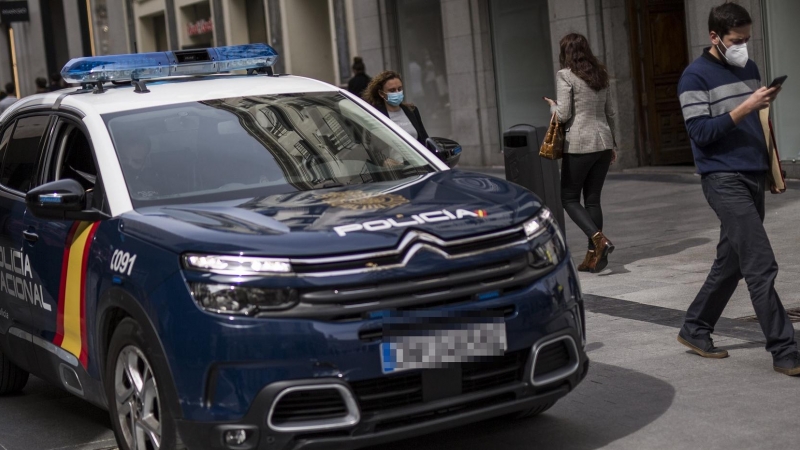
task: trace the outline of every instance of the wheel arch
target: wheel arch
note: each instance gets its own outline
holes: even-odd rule
[[[119,287],[112,287],[104,292],[101,296],[98,309],[98,317],[96,333],[97,339],[97,360],[101,362],[99,366],[101,382],[105,383],[105,370],[107,362],[109,347],[113,334],[118,324],[125,318],[130,318],[136,321],[142,329],[145,338],[150,345],[153,352],[151,364],[155,365],[159,372],[166,375],[166,379],[158,382],[165,384],[166,403],[175,419],[179,419],[183,416],[172,372],[164,348],[152,322],[139,301],[129,292]]]

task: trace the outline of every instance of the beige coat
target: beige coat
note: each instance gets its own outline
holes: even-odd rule
[[[556,74],[557,88],[557,105],[551,108],[551,112],[556,112],[559,121],[565,124],[566,131],[564,152],[574,154],[585,154],[615,148],[615,141],[613,133],[615,122],[616,112],[612,104],[609,89],[595,91],[583,80],[568,69],[562,69]]]

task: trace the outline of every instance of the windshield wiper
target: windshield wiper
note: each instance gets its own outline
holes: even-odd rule
[[[338,187],[342,187],[345,185],[344,184],[331,180],[325,180],[321,182],[314,185],[314,188],[317,189],[331,188]]]

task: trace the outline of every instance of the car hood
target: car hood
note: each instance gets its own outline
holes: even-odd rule
[[[142,208],[124,215],[122,225],[126,233],[180,253],[185,251],[285,257],[319,256],[395,248],[403,235],[411,229],[425,232],[445,240],[478,235],[520,224],[542,208],[539,199],[522,187],[488,175],[451,170],[398,181],[281,194],[216,203],[175,205]]]

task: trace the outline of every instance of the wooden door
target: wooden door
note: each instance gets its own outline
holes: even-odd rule
[[[687,134],[677,93],[677,85],[682,72],[689,63],[684,0],[628,0],[630,9],[633,52],[633,68],[637,76],[640,106],[640,120],[645,153],[641,160],[652,165],[662,165],[688,163],[693,161],[689,138]]]

